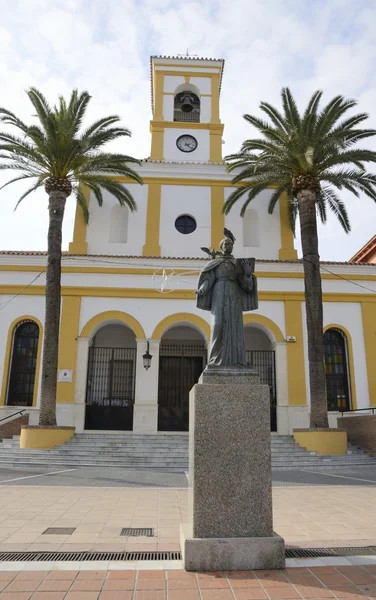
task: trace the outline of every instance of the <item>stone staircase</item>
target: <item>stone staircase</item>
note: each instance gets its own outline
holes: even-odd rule
[[[50,469],[70,467],[98,467],[103,468],[116,467],[124,469],[172,472],[184,472],[188,470],[188,434],[172,434],[142,435],[120,432],[85,432],[74,436],[70,441],[52,450],[25,450],[19,448],[19,436],[0,442],[0,467],[42,467]],[[283,470],[311,468],[355,467],[376,465],[376,457],[371,457],[363,451],[349,444],[348,454],[344,456],[318,456],[298,446],[290,435],[272,435],[271,440],[273,469]]]

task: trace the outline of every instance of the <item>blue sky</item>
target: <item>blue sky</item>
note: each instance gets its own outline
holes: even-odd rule
[[[191,53],[209,57],[220,57],[226,59],[221,102],[221,118],[225,125],[225,153],[236,151],[242,140],[253,132],[241,117],[244,112],[257,113],[261,99],[278,104],[281,86],[290,86],[300,106],[304,106],[315,89],[323,89],[326,101],[338,93],[359,100],[359,110],[370,112],[369,127],[376,127],[376,72],[375,68],[376,4],[373,0],[242,0],[187,0],[180,2],[169,0],[14,0],[0,0],[0,104],[16,112],[26,120],[30,120],[31,113],[24,90],[31,86],[39,87],[52,102],[59,93],[68,95],[72,88],[87,89],[93,97],[88,117],[90,121],[104,114],[118,113],[134,135],[123,146],[124,152],[143,158],[150,154],[149,126],[150,114],[149,59],[150,54],[178,54],[189,48]],[[14,214],[13,209],[24,187],[17,184],[0,192],[0,249],[45,249],[48,222],[47,197],[43,191],[30,196]],[[325,228],[320,228],[320,251],[323,260],[345,260],[376,233],[376,207],[369,198],[356,199],[343,193],[350,215],[353,230],[347,237],[331,217]],[[74,201],[69,199],[64,226],[64,249],[72,236]],[[7,181],[2,174],[0,182]]]

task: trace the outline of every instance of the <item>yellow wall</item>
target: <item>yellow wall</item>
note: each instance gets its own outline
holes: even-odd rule
[[[143,256],[156,257],[160,256],[161,252],[159,240],[160,232],[161,197],[161,183],[150,183],[148,187],[147,221],[146,222],[146,241],[143,250]]]
[[[86,239],[87,228],[87,224],[85,221],[82,209],[77,205],[76,208],[73,237],[73,241],[69,245],[69,254],[87,254],[88,249],[88,245]],[[89,210],[90,194],[89,189],[85,186],[83,189],[83,193],[85,197],[87,207]]]
[[[74,391],[76,367],[77,349],[77,337],[79,333],[79,323],[81,302],[81,298],[76,296],[64,296],[62,304],[59,346],[58,361],[58,369],[61,370],[65,369],[73,371],[73,375],[72,382],[63,382],[57,383],[57,402],[66,403],[74,403]]]
[[[304,355],[303,333],[302,312],[302,302],[294,300],[285,300],[285,314],[286,336],[296,336],[296,342],[287,342],[288,383],[289,405],[296,406],[303,406],[307,404],[306,391]]]
[[[368,384],[370,403],[371,406],[376,406],[376,302],[368,303],[362,302],[361,305],[362,310],[363,332],[365,347]]]

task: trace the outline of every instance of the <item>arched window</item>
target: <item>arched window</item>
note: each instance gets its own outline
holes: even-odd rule
[[[33,401],[39,337],[39,326],[33,321],[26,320],[17,324],[14,330],[11,359],[9,370],[9,380],[7,398],[7,405],[12,406],[32,406]]]
[[[350,408],[349,377],[348,376],[348,358],[346,338],[340,329],[330,328],[324,334],[325,363],[327,396],[328,408],[329,411],[335,411]]]
[[[257,247],[260,245],[259,228],[259,219],[258,214],[255,210],[251,209],[247,209],[244,215],[243,220],[243,247]]]
[[[127,243],[128,231],[128,219],[129,211],[127,207],[119,205],[115,205],[111,211],[110,231],[109,238],[109,243]]]
[[[198,96],[193,92],[189,90],[185,90],[177,93],[174,99],[174,122],[200,122],[200,100]]]

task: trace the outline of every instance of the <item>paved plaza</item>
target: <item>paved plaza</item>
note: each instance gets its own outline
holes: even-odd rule
[[[86,478],[92,478],[92,486],[79,487],[79,476],[75,471],[63,473],[68,478],[76,477],[74,485],[56,485],[53,479],[64,475],[33,475],[26,471],[14,472],[12,477],[3,474],[0,489],[0,551],[81,551],[85,550],[106,551],[142,550],[147,551],[179,551],[179,527],[188,517],[188,492],[185,479],[185,487],[171,487],[174,478],[184,476],[164,474],[168,485],[161,487],[147,485],[147,481],[159,474],[133,473],[123,474],[123,486],[96,486],[94,481],[98,474],[87,473]],[[300,477],[283,472],[276,475],[277,483],[273,488],[274,529],[292,546],[304,547],[376,545],[376,493],[375,476],[369,473],[350,474],[301,472]],[[124,537],[120,535],[121,528],[153,528],[154,537]],[[70,535],[45,534],[46,528],[74,528]],[[293,477],[303,479],[313,475],[316,483],[306,484],[289,482]],[[46,478],[51,484],[38,485]],[[124,481],[129,477],[133,478],[129,486]],[[112,474],[115,481],[121,475]],[[139,478],[145,482],[136,484]]]
[[[288,568],[282,572],[270,571],[257,571],[214,573],[190,573],[180,570],[149,570],[138,571],[134,570],[26,571],[20,573],[9,571],[0,573],[0,600],[252,600],[319,599],[356,600],[376,597],[376,565],[354,566],[345,566],[322,566],[307,568]]]

